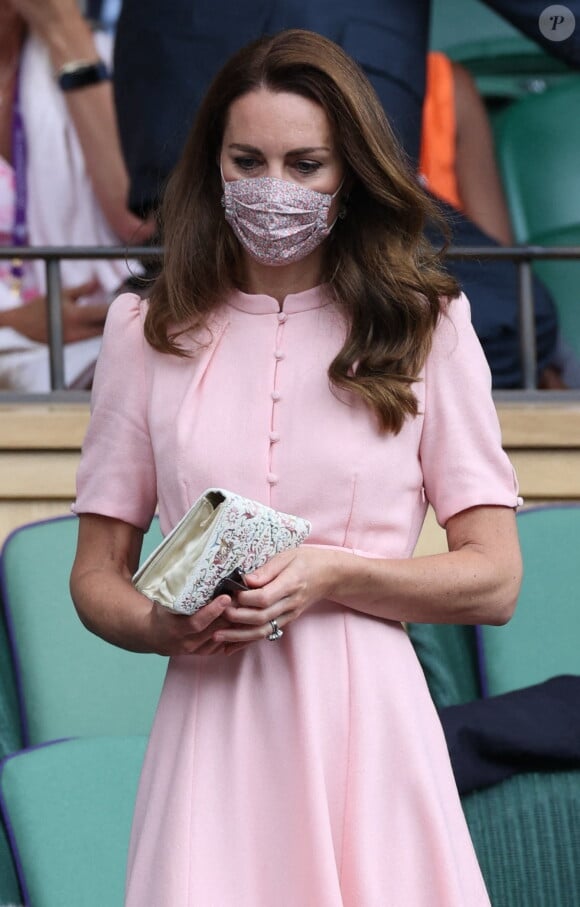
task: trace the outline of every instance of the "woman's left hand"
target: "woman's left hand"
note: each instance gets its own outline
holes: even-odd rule
[[[226,609],[224,615],[235,626],[230,629],[218,629],[214,635],[214,641],[226,643],[226,652],[237,651],[239,644],[266,639],[273,630],[270,621],[275,620],[281,629],[295,620],[315,602],[332,597],[336,586],[340,561],[348,555],[342,552],[310,546],[302,546],[296,549],[276,555],[262,567],[244,577],[250,590],[237,593],[236,602]]]
[[[99,53],[89,23],[83,16],[77,0],[9,0],[10,4],[26,23],[31,30],[35,32],[47,49],[54,71],[58,72],[63,65],[79,60],[94,61],[99,60]]]
[[[29,27],[33,29],[43,37],[47,30],[52,30],[73,19],[82,20],[82,15],[77,0],[9,0],[11,5],[27,23]]]

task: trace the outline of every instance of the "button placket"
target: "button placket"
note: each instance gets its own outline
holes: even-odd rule
[[[282,346],[284,327],[288,317],[285,312],[280,312],[277,316],[278,325],[275,336],[273,355],[275,361],[273,375],[273,387],[270,395],[272,400],[271,419],[269,437],[268,472],[265,478],[272,489],[279,481],[279,476],[275,468],[275,453],[276,445],[280,442],[279,423],[278,415],[282,395],[279,389],[280,373],[280,365],[285,356]]]

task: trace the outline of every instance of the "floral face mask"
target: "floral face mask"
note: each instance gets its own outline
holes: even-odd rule
[[[321,193],[292,182],[272,177],[245,178],[224,182],[222,177],[224,192],[222,202],[225,209],[225,218],[244,247],[256,261],[272,266],[282,266],[302,259],[319,246],[329,234],[335,223],[328,224],[328,214],[332,202],[342,187],[342,182],[334,194]]]

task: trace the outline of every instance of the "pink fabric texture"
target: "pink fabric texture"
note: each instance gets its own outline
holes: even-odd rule
[[[455,787],[443,734],[414,651],[401,625],[372,618],[323,600],[288,627],[281,641],[256,643],[236,656],[171,658],[142,773],[130,847],[126,907],[404,907],[482,907],[489,904]],[[192,358],[180,359],[155,352],[143,341],[144,304],[130,294],[118,298],[111,307],[94,385],[92,417],[79,470],[75,512],[99,512],[146,529],[158,502],[162,529],[169,530],[205,488],[219,485],[312,521],[310,544],[332,545],[371,556],[411,556],[430,500],[441,523],[460,510],[479,504],[518,506],[514,470],[502,449],[487,365],[470,323],[468,302],[461,296],[440,321],[422,381],[416,385],[421,413],[396,436],[379,434],[366,406],[330,390],[326,369],[346,335],[344,321],[323,287],[287,297],[281,313],[275,299],[235,292],[215,316],[204,347]]]

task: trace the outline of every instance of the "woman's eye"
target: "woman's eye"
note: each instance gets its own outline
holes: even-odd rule
[[[249,157],[236,157],[234,160],[235,165],[242,170],[249,171],[253,169],[258,166],[258,162],[255,158]]]
[[[295,165],[297,170],[302,174],[312,174],[318,171],[321,165],[319,162],[304,160],[300,160],[302,161],[297,161]]]

